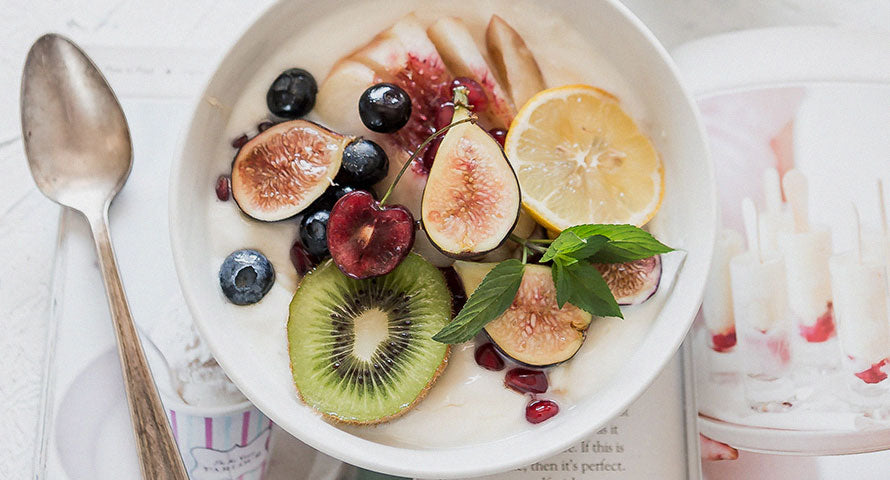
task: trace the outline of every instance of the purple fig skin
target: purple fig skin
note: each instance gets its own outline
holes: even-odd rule
[[[641,287],[637,290],[629,294],[621,295],[615,295],[617,303],[621,306],[630,306],[643,303],[650,299],[657,291],[660,285],[663,270],[661,256],[654,256],[655,264],[651,271],[645,273],[646,277]],[[613,265],[595,264],[597,268],[611,286],[615,279],[610,279],[609,275],[617,275],[622,274],[617,270],[611,267]],[[632,263],[641,262],[647,259],[627,263]],[[613,295],[616,293],[613,289]]]
[[[498,343],[493,336],[488,333],[488,331],[483,328],[482,332],[484,336],[506,360],[517,366],[535,369],[543,369],[557,366],[571,360],[577,353],[580,349],[574,353],[567,359],[561,361],[545,364],[532,364],[518,360],[509,354],[507,350]],[[582,333],[582,344],[585,339],[586,341],[587,330],[585,329]]]

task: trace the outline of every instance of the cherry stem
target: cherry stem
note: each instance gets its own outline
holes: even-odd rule
[[[511,233],[509,236],[509,239],[521,245],[525,248],[543,253],[548,249],[536,243],[544,243],[539,241],[533,241],[536,240],[546,240],[544,239],[525,239],[515,235]],[[547,240],[547,243],[553,242],[551,240]]]
[[[418,156],[433,140],[450,129],[451,128],[464,123],[475,123],[478,119],[474,116],[469,116],[471,117],[456,121],[436,131],[424,140],[412,154],[402,167],[397,176],[384,195],[377,204],[382,207],[407,169]]]

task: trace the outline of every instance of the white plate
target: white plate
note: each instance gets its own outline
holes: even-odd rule
[[[223,367],[248,398],[279,425],[313,447],[355,465],[382,472],[407,476],[449,478],[483,475],[525,465],[554,454],[615,416],[643,391],[678,348],[697,309],[709,265],[714,238],[716,207],[712,170],[695,105],[681,85],[670,58],[648,30],[618,1],[561,0],[548,3],[549,7],[559,11],[578,31],[585,32],[623,77],[630,80],[647,113],[655,143],[664,160],[666,185],[663,207],[651,226],[654,233],[668,244],[689,251],[685,265],[676,279],[675,288],[637,349],[601,391],[545,424],[510,437],[486,443],[475,443],[469,432],[465,447],[417,449],[395,447],[371,442],[347,433],[327,423],[297,399],[284,358],[286,303],[282,302],[280,324],[262,335],[249,335],[237,325],[238,310],[223,302],[215,277],[219,267],[217,259],[207,250],[214,232],[207,213],[215,201],[210,187],[220,166],[219,145],[228,141],[226,131],[230,110],[221,106],[234,105],[250,80],[252,72],[288,38],[332,10],[352,2],[346,0],[333,2],[292,1],[275,4],[245,33],[224,58],[197,105],[180,156],[173,165],[170,205],[170,226],[174,256],[182,290],[202,334]]]
[[[884,429],[853,431],[823,430],[795,430],[744,425],[724,421],[699,414],[698,422],[700,433],[714,440],[728,444],[736,448],[753,452],[788,455],[842,455],[874,452],[890,449],[890,430]]]

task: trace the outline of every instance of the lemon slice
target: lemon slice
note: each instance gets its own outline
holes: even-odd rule
[[[664,175],[662,163],[650,140],[641,132],[629,115],[622,110],[616,97],[600,89],[585,85],[572,85],[545,90],[532,97],[521,109],[512,122],[505,143],[505,152],[518,176],[521,187],[523,204],[529,213],[548,230],[560,231],[572,225],[592,223],[624,223],[642,226],[654,216],[663,201]]]

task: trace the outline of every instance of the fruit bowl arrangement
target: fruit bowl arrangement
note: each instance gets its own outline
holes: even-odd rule
[[[277,55],[269,55],[248,81],[225,73],[257,56],[258,40],[275,36],[258,28],[277,23],[272,12],[294,11],[284,3],[273,8],[246,36],[255,42],[232,51],[205,95],[210,106],[200,105],[173,180],[171,210],[174,250],[184,292],[203,334],[225,369],[251,400],[289,431],[319,449],[365,467],[398,474],[447,476],[476,475],[527,463],[555,451],[610,417],[641,391],[676,348],[690,322],[706,271],[713,227],[685,217],[692,210],[677,201],[696,198],[701,219],[714,214],[705,156],[679,160],[678,153],[704,155],[690,105],[640,101],[632,86],[585,43],[571,46],[571,53],[600,61],[596,70],[570,66],[528,28],[533,17],[505,18],[505,5],[486,4],[464,17],[442,5],[421,8],[407,4],[373,17],[365,4],[322,15]],[[330,29],[348,14],[369,14],[366,29],[327,51],[308,54],[317,35],[331,41]],[[530,438],[547,442],[520,456],[492,453],[496,445],[528,445]],[[673,73],[662,54],[644,34],[636,48],[659,60],[658,70]],[[689,175],[691,188],[672,190],[671,170]],[[605,3],[604,10],[642,34],[621,8]],[[693,133],[662,127],[663,116],[696,128]],[[215,138],[214,154],[231,161],[211,160],[203,134]],[[580,36],[555,13],[552,28]],[[423,458],[420,464],[399,464],[411,451]],[[186,204],[202,213],[181,224]],[[194,193],[197,172],[202,172],[204,199]],[[685,101],[674,77],[665,90]],[[671,327],[663,317],[671,312],[684,318]],[[458,469],[451,460],[476,458]],[[240,96],[227,92],[240,84]]]

